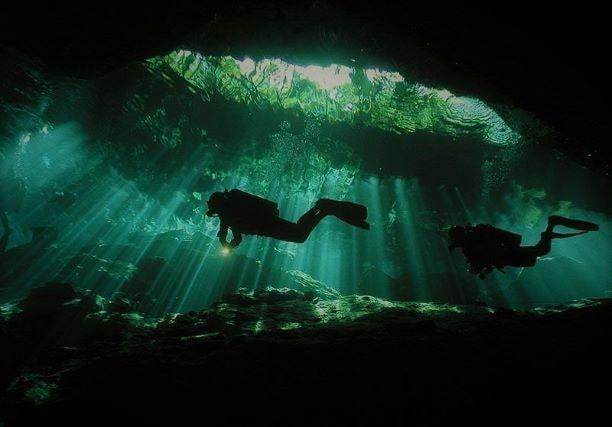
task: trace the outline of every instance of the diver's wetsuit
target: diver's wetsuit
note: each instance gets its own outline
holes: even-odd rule
[[[586,221],[574,220],[557,216],[551,216],[545,231],[541,233],[540,241],[532,246],[520,246],[521,236],[516,234],[497,229],[487,224],[465,227],[461,245],[462,251],[469,263],[471,273],[478,274],[481,278],[495,268],[501,271],[505,266],[524,267],[531,267],[536,264],[538,257],[544,256],[550,252],[552,239],[570,237],[586,233],[588,231],[594,231],[598,229],[597,225]],[[561,225],[585,231],[560,234],[553,231],[556,225]],[[498,239],[499,233],[505,234],[508,239]]]
[[[320,199],[314,207],[301,216],[297,222],[292,222],[279,217],[276,204],[237,190],[232,190],[223,194],[224,200],[220,204],[218,214],[220,218],[220,228],[217,236],[222,244],[232,248],[238,246],[242,240],[242,234],[264,236],[290,242],[303,243],[322,219],[329,215],[333,215],[346,222],[361,228],[369,229],[369,225],[365,220],[367,216],[367,210],[365,206],[349,202],[326,199]],[[258,209],[256,205],[241,202],[245,195],[260,200],[259,204],[269,204],[263,209]],[[231,242],[227,243],[227,236],[230,228],[233,236]],[[270,204],[275,207],[270,210]]]
[[[469,227],[467,231],[466,242],[462,247],[462,251],[470,265],[470,273],[479,274],[487,268],[494,267],[501,270],[504,266],[526,267],[535,266],[538,257],[545,255],[551,251],[552,233],[548,232],[541,233],[541,239],[536,245],[530,246],[519,246],[500,244],[494,246],[484,240],[479,236],[486,236],[489,231],[490,225],[480,224],[474,227]]]
[[[218,235],[222,243],[226,242],[228,231],[231,228],[233,237],[229,245],[233,247],[237,246],[242,240],[241,234],[266,236],[281,240],[299,243],[304,242],[313,230],[324,217],[328,215],[316,207],[308,211],[295,223],[281,218],[277,216],[261,216],[257,215],[247,217],[236,214],[229,213],[222,215],[221,220],[220,229]]]

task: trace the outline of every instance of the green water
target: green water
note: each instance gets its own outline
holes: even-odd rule
[[[97,80],[80,80],[51,75],[29,60],[5,53],[0,103],[4,115],[0,123],[0,210],[6,212],[12,232],[2,259],[2,301],[11,299],[48,280],[65,281],[110,297],[120,293],[140,302],[140,310],[154,313],[195,310],[209,305],[225,293],[244,288],[315,286],[344,294],[366,294],[388,299],[468,303],[476,301],[521,308],[565,302],[578,298],[611,294],[610,204],[605,179],[575,164],[571,159],[538,145],[539,139],[555,137],[553,131],[527,112],[420,84],[394,70],[360,69],[344,65],[291,64],[276,58],[265,59],[209,57],[186,51],[178,51],[119,69]],[[215,238],[219,219],[204,217],[205,203],[211,192],[236,187],[279,202],[281,216],[294,221],[322,196],[367,204],[371,231],[358,230],[332,218],[326,218],[303,245],[249,236],[232,255],[222,254]],[[487,222],[523,234],[525,244],[535,243],[552,213],[599,222],[601,231],[555,243],[552,252],[532,269],[511,268],[481,281],[469,274],[462,255],[447,250],[446,229],[456,224]],[[47,227],[40,244],[32,243],[32,227]]]

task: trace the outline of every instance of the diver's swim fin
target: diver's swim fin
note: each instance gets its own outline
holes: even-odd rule
[[[572,237],[579,235],[581,235],[587,233],[587,231],[579,231],[581,232],[569,233],[559,233],[551,232],[551,238],[558,239]]]
[[[341,220],[357,227],[368,230],[371,226],[366,222],[367,214],[367,208],[366,206],[350,202],[342,201],[338,201],[330,199],[321,199],[317,202],[316,206],[320,208],[322,212],[335,216]]]
[[[339,219],[352,225],[363,229],[368,230],[370,229],[370,225],[367,221],[363,220],[354,220],[350,218],[342,218],[338,217]]]
[[[561,225],[570,228],[586,231],[595,231],[599,230],[599,226],[594,223],[582,220],[571,219],[556,215],[554,215],[549,217],[549,224],[554,226],[557,225]]]

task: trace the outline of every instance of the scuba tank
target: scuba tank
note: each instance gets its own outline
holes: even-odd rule
[[[227,193],[227,198],[230,202],[232,207],[230,208],[237,214],[246,214],[256,216],[278,216],[279,214],[278,204],[269,200],[263,198],[237,189],[233,189]]]
[[[462,251],[470,265],[470,272],[478,274],[481,279],[494,268],[500,269],[507,265],[507,261],[508,255],[513,253],[521,246],[522,236],[518,234],[494,227],[488,224],[479,224],[475,226],[466,226],[466,232],[465,239],[462,245]]]
[[[518,234],[492,226],[488,224],[479,224],[473,228],[470,233],[470,239],[476,241],[484,247],[493,248],[499,247],[508,248],[516,248],[520,247],[522,240],[522,236]]]

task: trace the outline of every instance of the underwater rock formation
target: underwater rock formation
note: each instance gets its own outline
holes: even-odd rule
[[[236,292],[225,296],[207,310],[152,319],[125,310],[127,303],[110,302],[88,292],[77,291],[67,284],[51,283],[31,291],[28,297],[3,306],[0,324],[3,366],[0,418],[7,426],[45,423],[80,424],[83,414],[96,414],[94,423],[137,423],[181,422],[195,416],[226,423],[257,422],[296,424],[322,419],[345,423],[435,423],[470,416],[479,419],[513,409],[504,419],[520,419],[527,414],[555,419],[548,402],[568,406],[565,416],[576,415],[585,405],[599,405],[606,396],[591,388],[594,380],[610,381],[608,334],[612,323],[612,300],[594,299],[523,312],[488,307],[390,301],[368,296],[342,296],[312,287],[306,292],[286,288]]]
[[[150,315],[161,316],[168,312],[183,312],[206,306],[224,294],[234,292],[240,288],[261,289],[268,287],[286,287],[309,295],[316,294],[331,299],[340,297],[340,292],[301,270],[280,268],[276,265],[264,265],[260,259],[236,253],[227,258],[215,250],[216,242],[198,231],[189,237],[182,229],[136,239],[124,244],[90,244],[76,250],[55,240],[38,243],[34,242],[13,248],[0,256],[0,282],[4,286],[3,301],[23,295],[23,290],[47,281],[71,283],[79,289],[88,289],[112,300],[122,297],[129,299],[132,308]],[[430,301],[458,304],[470,303],[478,299],[478,289],[475,283],[449,272],[428,272],[426,276],[428,293],[424,296],[410,274],[393,277],[373,267],[364,269],[358,277],[359,281],[351,292],[396,300]],[[275,254],[283,255],[283,250],[275,246]],[[32,275],[33,265],[38,272]]]

